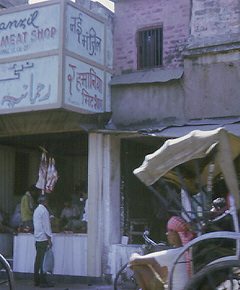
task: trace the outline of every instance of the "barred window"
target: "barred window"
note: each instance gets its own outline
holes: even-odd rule
[[[161,26],[160,28],[156,28],[138,31],[138,69],[148,68],[162,66],[162,61],[163,63],[162,57],[163,51],[162,53],[163,41],[163,29]]]

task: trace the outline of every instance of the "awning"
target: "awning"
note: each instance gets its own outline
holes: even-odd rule
[[[190,120],[186,122],[177,124],[162,126],[155,126],[151,128],[142,128],[138,130],[143,135],[147,135],[151,136],[172,138],[181,137],[189,133],[194,130],[210,131],[222,127],[232,134],[240,136],[240,117],[231,117],[227,118],[221,118]]]
[[[22,113],[8,114],[0,115],[0,137],[25,135],[36,134],[59,132],[69,132],[86,130],[87,127],[94,128],[105,128],[111,118],[112,113],[110,112],[91,114],[82,114],[75,112],[65,110],[61,109],[56,110],[34,111],[26,112]]]
[[[183,73],[183,68],[175,68],[173,69],[162,69],[150,71],[132,73],[120,75],[115,75],[112,79],[109,84],[111,86],[115,85],[128,84],[139,84],[146,83],[165,82],[176,79],[180,79],[182,77]]]

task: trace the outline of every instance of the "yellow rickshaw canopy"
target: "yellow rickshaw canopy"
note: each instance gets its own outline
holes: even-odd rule
[[[212,152],[216,152],[214,160],[215,168],[214,167],[213,177],[215,177],[221,173],[225,180],[229,190],[234,197],[237,208],[240,209],[240,203],[236,165],[234,162],[240,154],[240,137],[230,133],[223,128],[219,128],[215,130],[208,131],[195,130],[184,136],[179,138],[167,140],[158,150],[153,153],[146,156],[141,166],[135,169],[133,173],[146,185],[151,185],[162,177],[168,180],[177,180],[177,174],[172,169],[180,165],[182,166],[184,180],[186,184],[190,184],[192,194],[197,193],[198,190],[196,177],[193,173],[192,167],[194,160],[206,157],[206,160],[200,160],[200,173],[202,185],[206,186],[209,171],[209,167],[212,161],[209,157]]]

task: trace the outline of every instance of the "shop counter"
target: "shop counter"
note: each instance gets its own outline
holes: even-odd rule
[[[12,257],[13,245],[13,236],[12,234],[4,233],[0,233],[0,253],[6,257],[8,257],[6,258]]]
[[[131,254],[136,253],[143,254],[143,249],[142,245],[128,244],[127,245],[123,244],[112,244],[114,245],[110,245],[108,253],[109,272],[112,276],[113,281],[114,280],[118,271],[128,262],[131,255]]]
[[[87,234],[72,234],[56,233],[52,236],[54,259],[54,269],[53,274],[60,275],[87,276]],[[14,236],[13,261],[13,271],[23,273],[34,273],[34,264],[36,252],[35,247],[35,240],[33,234],[27,233],[22,233]]]

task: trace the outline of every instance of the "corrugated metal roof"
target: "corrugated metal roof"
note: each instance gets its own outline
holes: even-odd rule
[[[240,135],[240,117],[231,117],[227,118],[219,118],[207,119],[189,120],[188,122],[181,124],[177,125],[177,124],[159,127],[158,129],[152,130],[141,129],[142,134],[144,134],[159,137],[180,137],[185,135],[189,133],[194,130],[198,130],[207,131],[216,129],[220,127],[224,127],[227,131],[236,135]]]
[[[156,131],[150,134],[152,135],[151,136],[161,137],[159,136],[166,137],[174,138],[177,137],[181,137],[189,133],[194,130],[200,130],[205,131],[214,130],[223,126],[215,125],[207,125],[191,126],[186,125],[182,126],[172,126],[164,128],[160,131]]]
[[[198,130],[207,131],[214,130],[221,127],[225,128],[230,133],[240,136],[240,119],[239,115],[234,117],[230,117],[198,119],[194,119],[184,122],[179,121],[179,122],[176,121],[173,123],[164,124],[152,123],[142,125],[140,124],[131,125],[122,127],[123,126],[117,126],[112,123],[112,119],[110,119],[108,124],[104,125],[97,125],[91,126],[91,124],[87,124],[91,127],[84,129],[87,131],[94,131],[109,134],[116,134],[127,133],[136,135],[141,136],[172,138],[181,137],[189,133],[194,130]]]
[[[130,84],[152,83],[157,82],[166,82],[175,79],[179,79],[182,77],[183,73],[183,68],[173,68],[171,69],[161,69],[157,70],[132,73],[120,75],[115,75],[110,82],[109,85]]]

